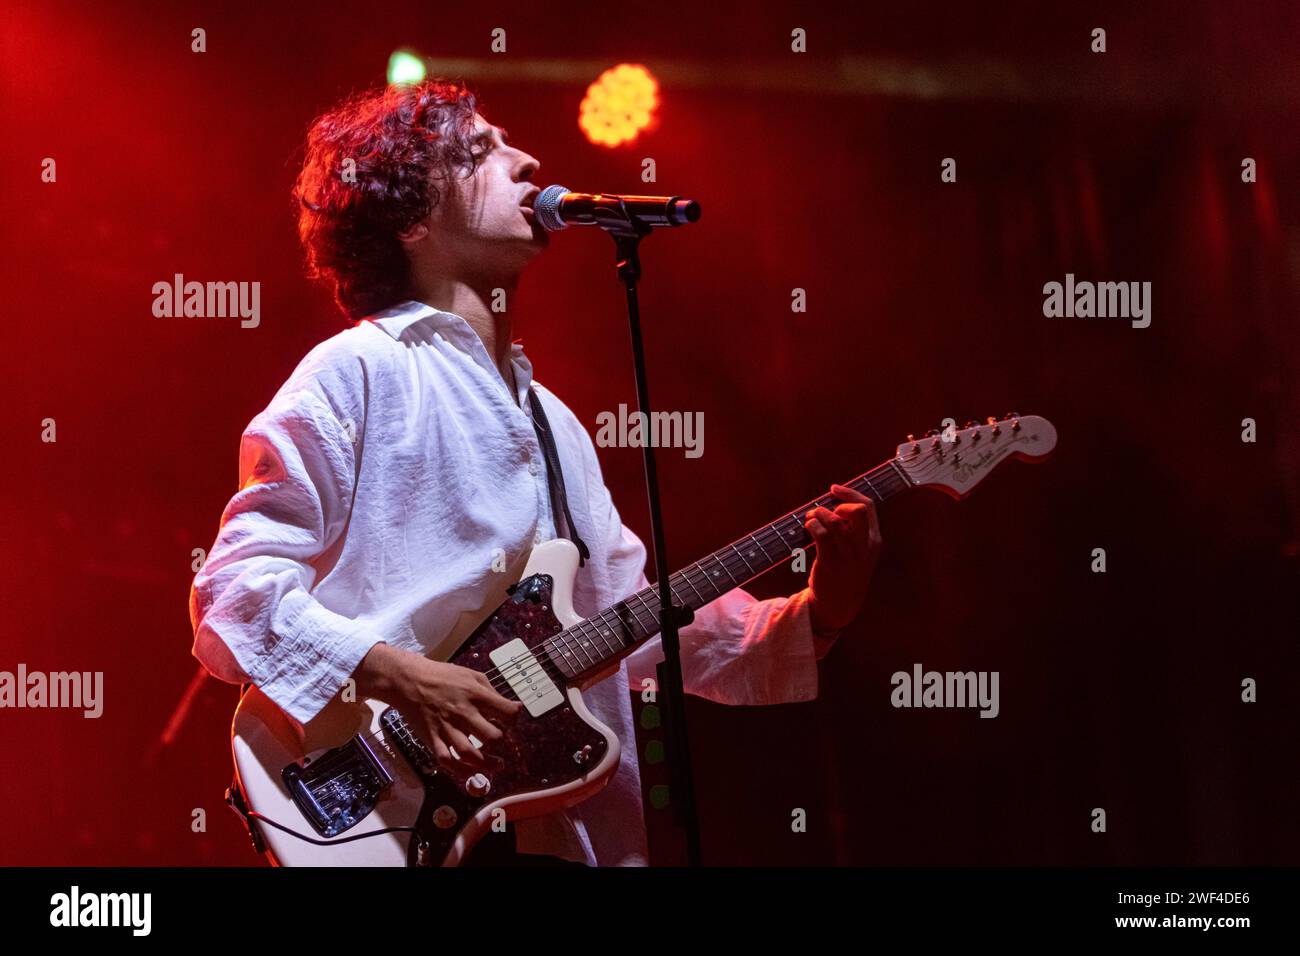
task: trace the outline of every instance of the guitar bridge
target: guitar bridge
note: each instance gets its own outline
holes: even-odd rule
[[[392,782],[392,778],[379,761],[365,740],[358,736],[341,746],[286,766],[282,772],[282,777],[296,806],[322,837],[334,837],[351,828],[373,810],[381,794]]]
[[[389,707],[382,714],[380,719],[388,740],[392,742],[413,768],[423,777],[433,776],[437,771],[436,759],[432,751],[412,732],[403,715],[394,708]]]

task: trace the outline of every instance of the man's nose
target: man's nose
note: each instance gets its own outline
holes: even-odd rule
[[[529,181],[536,173],[540,167],[540,162],[530,154],[522,153],[522,161],[519,168],[517,176],[520,181]]]

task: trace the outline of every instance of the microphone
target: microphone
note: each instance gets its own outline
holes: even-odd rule
[[[559,231],[570,225],[597,225],[626,222],[634,218],[647,225],[657,227],[668,226],[675,227],[699,220],[701,210],[698,202],[680,197],[663,197],[575,193],[563,186],[551,185],[541,190],[534,202],[533,207],[536,220],[546,231]]]

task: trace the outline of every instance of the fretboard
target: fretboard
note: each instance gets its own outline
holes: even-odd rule
[[[669,588],[676,604],[696,610],[776,566],[794,558],[796,549],[807,549],[813,540],[804,527],[804,514],[818,505],[832,510],[841,501],[827,494],[669,576]],[[570,680],[601,670],[609,662],[660,632],[659,589],[654,584],[548,639],[543,646],[554,665]],[[914,486],[893,459],[844,484],[880,503]]]

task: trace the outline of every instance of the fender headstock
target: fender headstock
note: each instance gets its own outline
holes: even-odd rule
[[[971,421],[961,428],[951,425],[944,429],[933,429],[921,438],[909,435],[907,441],[897,447],[896,463],[916,486],[933,487],[959,500],[967,496],[982,479],[1001,463],[1012,458],[1033,462],[1046,458],[1056,447],[1057,435],[1054,427],[1047,419],[1033,415],[1021,416],[1013,413],[1000,420],[990,417],[982,425]]]

